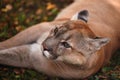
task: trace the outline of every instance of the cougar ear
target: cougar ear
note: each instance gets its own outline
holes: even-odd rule
[[[83,42],[82,42],[82,39],[80,43],[77,44],[76,46],[78,47],[76,47],[76,50],[78,50],[78,52],[80,52],[83,53],[84,56],[87,56],[94,53],[96,53],[96,51],[100,50],[104,46],[110,42],[110,39],[109,38],[103,38],[103,37],[101,38],[101,37],[96,37],[96,38],[85,38],[83,39]],[[82,43],[82,44],[81,44]]]
[[[92,49],[96,51],[96,50],[100,50],[101,48],[102,47],[106,45],[106,44],[110,42],[110,39],[108,38],[96,38],[98,39],[94,39],[90,40],[90,42]]]
[[[87,10],[83,10],[79,12],[74,15],[73,16],[71,19],[72,20],[79,20],[79,19],[84,21],[87,22],[88,20],[88,18],[89,14]]]

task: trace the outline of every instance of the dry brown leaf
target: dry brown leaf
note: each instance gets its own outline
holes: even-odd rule
[[[1,10],[2,12],[6,12],[9,11],[5,8],[2,8]]]
[[[4,71],[7,71],[9,69],[7,68],[3,68]]]
[[[6,7],[7,10],[12,10],[12,8],[13,8],[11,4],[7,4]]]
[[[7,4],[6,7],[1,9],[2,12],[8,12],[9,11],[13,9],[11,8],[13,8],[11,4]]]
[[[57,7],[56,6],[56,5],[49,2],[48,1],[46,9],[49,10]]]
[[[30,23],[30,19],[28,17],[25,22],[28,23]]]
[[[15,68],[14,70],[15,74],[19,75],[20,74],[24,73],[26,71],[23,69],[17,69]]]
[[[40,15],[42,13],[42,9],[39,8],[36,12],[36,15]]]
[[[15,29],[19,32],[25,29],[21,26],[17,26]]]
[[[17,25],[20,23],[16,20],[15,22],[14,20],[14,24]]]
[[[48,17],[45,16],[43,19],[45,21],[47,21]]]

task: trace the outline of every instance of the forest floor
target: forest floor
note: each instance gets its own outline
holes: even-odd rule
[[[0,41],[2,41],[7,39],[11,37],[25,29],[35,24],[45,21],[52,21],[55,17],[61,10],[62,9],[68,5],[73,1],[71,0],[0,0]],[[33,70],[26,69],[13,67],[9,66],[0,65],[0,80],[65,80],[61,78],[51,77],[50,77],[44,74],[37,72]],[[104,67],[100,70],[96,74],[92,76],[85,80],[120,80],[120,51],[117,51],[113,57],[108,65]]]

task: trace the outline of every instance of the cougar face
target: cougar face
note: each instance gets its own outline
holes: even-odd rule
[[[73,19],[63,24],[59,25],[59,27],[57,27],[53,30],[52,30],[47,38],[42,44],[44,49],[43,51],[43,55],[47,58],[53,60],[59,61],[63,61],[63,62],[75,65],[81,65],[85,64],[87,60],[90,56],[90,55],[95,53],[97,50],[101,50],[99,49],[108,42],[108,39],[106,38],[98,38],[89,28],[86,22],[87,22],[87,20],[84,15],[84,17],[81,17],[79,16],[81,20],[73,20]],[[87,13],[83,13],[85,14]]]

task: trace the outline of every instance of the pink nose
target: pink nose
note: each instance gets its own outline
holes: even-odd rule
[[[45,51],[46,50],[48,49],[44,43],[42,44]]]
[[[50,51],[54,50],[52,48],[48,48],[44,43],[43,46],[44,50]]]

